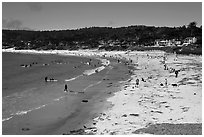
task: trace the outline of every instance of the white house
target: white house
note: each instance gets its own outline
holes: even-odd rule
[[[196,42],[197,40],[197,38],[195,37],[188,37],[184,40],[184,44],[191,44]]]

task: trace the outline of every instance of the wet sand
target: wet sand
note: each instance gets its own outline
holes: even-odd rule
[[[128,73],[128,68],[124,64],[120,64],[116,63],[116,60],[111,60],[111,64],[101,71],[99,73],[88,76],[84,76],[80,77],[75,80],[66,82],[68,84],[70,89],[75,92],[71,92],[65,93],[63,90],[64,86],[65,85],[61,83],[53,84],[50,86],[43,87],[39,92],[41,93],[49,91],[51,92],[59,92],[56,96],[61,98],[55,98],[54,101],[50,101],[46,102],[45,106],[39,109],[34,110],[23,115],[16,116],[10,120],[3,122],[3,134],[11,134],[16,135],[20,134],[31,135],[35,134],[39,135],[54,134],[58,134],[69,133],[69,131],[78,129],[83,127],[84,125],[88,127],[94,123],[93,118],[97,117],[102,111],[110,107],[112,105],[106,101],[106,98],[112,96],[114,92],[116,92],[120,86],[118,81],[123,81],[127,79],[130,75]],[[82,102],[82,100],[88,100],[88,102]]]

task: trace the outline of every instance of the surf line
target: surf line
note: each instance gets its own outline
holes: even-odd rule
[[[32,111],[43,108],[44,107],[45,107],[51,103],[47,103],[49,104],[45,104],[38,107],[29,109],[30,110],[19,111],[15,113],[10,114],[13,116],[6,118],[2,119],[2,122],[8,121],[9,120],[15,116],[22,115],[24,115]]]
[[[7,118],[3,118],[2,121],[3,122],[9,120],[14,117],[11,117],[13,116]]]
[[[84,91],[91,87],[92,87],[101,83],[103,81],[98,81],[98,82],[91,84],[82,90]]]
[[[73,78],[69,79],[65,79],[66,82],[72,81],[84,75],[81,75],[83,74],[79,75]]]
[[[89,88],[90,88],[99,84],[103,81],[101,80],[95,83],[91,84],[85,88],[84,88],[83,92]],[[107,75],[113,67],[110,67],[108,71],[106,73],[106,77],[105,75],[102,79],[106,78],[107,76]]]
[[[20,115],[24,115],[32,111],[40,109],[45,107],[55,102],[49,102],[51,103],[44,104],[38,107],[32,108],[28,110],[20,111],[16,112],[15,114],[13,113],[11,114],[12,116],[5,118],[2,119],[2,123],[3,122],[7,121],[11,119],[15,116]],[[60,97],[55,99],[52,101],[57,101],[61,100],[61,99],[66,97],[67,96],[62,96]]]

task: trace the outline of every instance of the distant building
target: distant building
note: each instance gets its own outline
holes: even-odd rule
[[[161,47],[162,46],[171,46],[171,41],[169,40],[156,40],[155,42],[155,46]]]
[[[181,43],[181,41],[177,40],[175,40],[175,45],[180,45]]]
[[[184,44],[192,44],[196,42],[197,40],[197,38],[195,37],[189,37],[185,38],[185,39],[183,43]]]
[[[171,40],[155,40],[154,45],[159,47],[170,46],[174,46],[182,44],[181,43],[181,41],[173,39]]]

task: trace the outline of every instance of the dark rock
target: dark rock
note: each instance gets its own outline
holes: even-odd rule
[[[85,133],[84,129],[77,129],[79,130],[74,130],[70,131],[70,134],[73,135],[84,135]]]
[[[127,117],[127,115],[125,114],[123,115],[121,116],[123,117]]]
[[[82,100],[82,102],[86,102],[87,104],[88,100]]]
[[[116,135],[116,132],[112,131],[114,132],[110,132],[110,135]]]
[[[163,102],[160,102],[160,104],[164,104],[168,102],[165,101],[161,101]]]
[[[23,131],[29,131],[31,129],[29,128],[22,128]]]
[[[173,88],[175,86],[179,86],[176,84],[172,84]]]
[[[139,116],[139,114],[130,114],[130,116]]]

